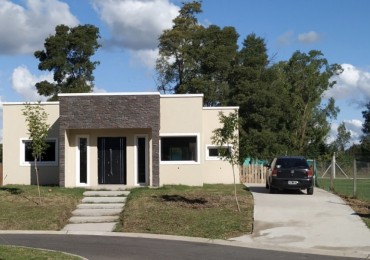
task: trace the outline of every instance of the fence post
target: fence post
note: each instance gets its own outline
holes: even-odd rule
[[[354,159],[354,164],[353,168],[354,166],[353,172],[354,176],[353,177],[353,197],[356,198],[357,196],[357,172],[356,159]]]
[[[331,171],[330,180],[330,190],[333,191],[334,191],[334,186],[335,170],[335,153],[334,153],[332,161]]]

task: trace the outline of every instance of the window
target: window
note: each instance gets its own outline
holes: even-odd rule
[[[221,154],[224,154],[224,152],[228,151],[230,152],[231,147],[229,146],[213,146],[209,145],[207,146],[206,147],[206,159],[209,160],[221,160]]]
[[[179,161],[198,162],[198,155],[197,136],[168,136],[166,137],[161,137],[161,161]]]
[[[57,164],[57,140],[55,139],[47,139],[46,142],[48,146],[38,161],[40,166],[44,165],[51,166],[56,166]],[[31,140],[26,140],[24,138],[21,142],[21,165],[33,165],[34,163],[34,158],[32,155]]]

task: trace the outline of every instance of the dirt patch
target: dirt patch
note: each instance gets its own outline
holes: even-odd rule
[[[353,198],[345,196],[341,196],[352,209],[356,212],[358,216],[360,216],[365,223],[368,227],[370,230],[370,203],[365,201],[363,201]]]

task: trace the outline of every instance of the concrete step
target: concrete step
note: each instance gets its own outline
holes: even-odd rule
[[[85,191],[83,194],[84,196],[88,196],[92,197],[96,196],[97,197],[111,197],[124,196],[128,196],[130,192],[131,191],[98,191],[94,190],[96,191]]]
[[[77,209],[72,212],[73,217],[74,216],[113,216],[118,215],[121,213],[122,209]]]
[[[113,231],[117,223],[115,222],[108,222],[104,223],[90,223],[72,224],[68,224],[61,230],[64,231],[86,231],[105,232],[109,232]]]
[[[125,197],[85,197],[82,199],[82,203],[123,203],[125,202],[127,198]]]
[[[81,204],[77,205],[77,209],[123,209],[125,203],[88,203],[84,204]]]
[[[118,215],[116,216],[74,216],[69,219],[69,223],[75,224],[84,223],[103,223],[114,222],[119,220],[119,216]]]

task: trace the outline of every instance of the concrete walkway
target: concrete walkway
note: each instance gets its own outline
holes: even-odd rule
[[[119,220],[119,216],[123,209],[127,198],[130,192],[128,191],[118,191],[96,190],[94,191],[85,191],[83,195],[82,203],[77,206],[77,209],[72,212],[73,216],[69,219],[69,223],[61,231],[76,231],[99,232],[112,232]]]
[[[348,256],[359,253],[370,256],[370,231],[356,213],[339,197],[323,190],[316,188],[312,196],[306,194],[306,192],[279,192],[276,194],[269,194],[264,184],[246,184],[253,194],[254,200],[254,230],[252,235],[243,236],[232,239],[238,241],[252,243],[257,245],[270,246],[272,250],[277,248],[316,249],[339,251]]]

